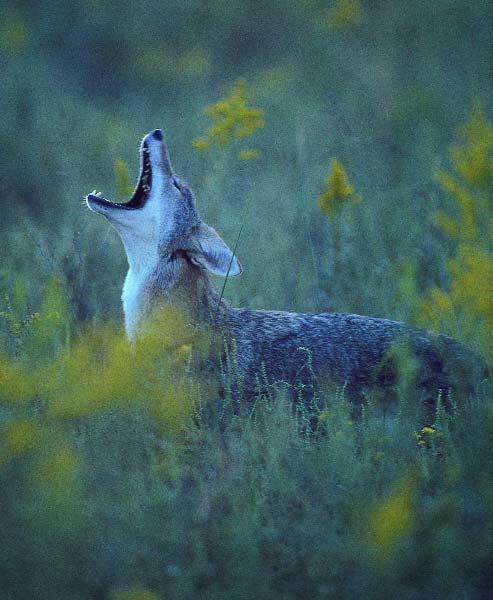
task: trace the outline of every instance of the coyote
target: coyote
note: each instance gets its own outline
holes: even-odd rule
[[[395,383],[398,369],[393,348],[404,343],[418,366],[416,373],[416,387],[432,395],[464,382],[472,364],[464,368],[470,353],[463,345],[446,336],[429,333],[392,320],[341,313],[304,314],[232,307],[221,298],[213,285],[211,274],[225,277],[239,275],[242,270],[238,259],[213,228],[205,224],[199,216],[193,192],[174,174],[162,131],[157,129],[144,136],[140,149],[140,172],[134,193],[127,203],[113,203],[95,193],[86,196],[89,209],[105,216],[118,232],[125,248],[129,267],[122,293],[126,332],[129,339],[134,340],[148,318],[162,306],[178,307],[195,326],[208,328],[231,342],[235,349],[235,361],[247,391],[252,394],[260,371],[270,382],[285,382],[291,386],[312,385],[314,381],[327,378],[344,387],[353,398],[371,386],[388,386]]]

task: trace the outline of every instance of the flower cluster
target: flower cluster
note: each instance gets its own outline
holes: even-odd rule
[[[425,426],[418,433],[417,431],[413,432],[413,437],[420,448],[424,448],[428,447],[436,440],[440,439],[443,435],[433,427]]]
[[[208,352],[208,336],[198,334],[190,327],[181,312],[170,308],[156,314],[148,331],[133,345],[129,344],[122,333],[109,326],[93,328],[72,340],[64,341],[63,335],[68,307],[65,303],[61,286],[50,280],[47,285],[37,318],[30,320],[30,329],[25,332],[24,359],[0,353],[0,402],[10,416],[0,427],[0,466],[6,466],[23,457],[32,458],[31,484],[57,504],[68,499],[64,493],[76,488],[77,473],[81,467],[79,455],[67,440],[66,429],[70,422],[81,422],[107,412],[124,414],[129,411],[145,409],[155,430],[170,439],[179,437],[190,420],[196,405],[197,387],[187,370],[192,356],[199,357]],[[57,348],[53,348],[46,342],[58,339]]]
[[[362,197],[355,195],[353,187],[349,181],[348,175],[339,160],[333,159],[331,163],[329,172],[325,180],[325,185],[324,190],[318,199],[318,204],[320,208],[330,219],[343,204],[354,204],[360,202]]]
[[[241,140],[253,136],[256,131],[265,125],[263,110],[247,106],[247,86],[245,80],[240,80],[235,85],[227,97],[205,108],[204,113],[212,120],[212,124],[204,136],[193,140],[192,145],[197,151],[206,151],[214,147],[226,147],[230,145],[236,140]],[[258,151],[250,149],[244,149],[239,152],[239,158],[243,160],[250,160],[258,157]]]
[[[461,333],[467,337],[477,338],[479,332],[483,332],[482,339],[477,339],[489,359],[493,361],[493,345],[491,341],[493,330],[493,205],[490,200],[493,189],[493,124],[488,121],[480,108],[476,108],[462,132],[461,142],[451,148],[450,155],[453,170],[452,174],[441,170],[436,173],[436,178],[441,188],[452,201],[451,212],[439,212],[436,216],[436,225],[456,243],[455,254],[448,264],[450,283],[447,289],[434,287],[420,304],[419,315],[420,324],[437,329],[446,329],[457,335],[456,327],[459,322]]]

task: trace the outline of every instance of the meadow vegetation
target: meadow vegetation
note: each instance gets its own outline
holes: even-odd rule
[[[491,381],[483,381],[471,395],[439,397],[433,421],[424,426],[408,385],[398,386],[391,416],[380,409],[378,395],[369,394],[359,419],[354,419],[343,389],[328,389],[311,407],[284,396],[282,388],[264,389],[253,404],[243,405],[227,380],[195,380],[190,374],[191,356],[211,352],[210,340],[190,328],[178,309],[161,314],[159,326],[131,347],[124,338],[119,296],[127,264],[117,235],[82,205],[83,196],[95,188],[116,201],[127,198],[133,185],[139,135],[163,127],[177,173],[193,186],[202,216],[237,250],[245,274],[226,283],[223,295],[235,305],[298,311],[344,311],[396,319],[455,336],[493,362],[493,162],[491,6],[445,0],[433,3],[291,0],[284,3],[243,1],[177,2],[71,4],[50,0],[5,5],[0,34],[2,70],[0,272],[0,526],[0,597],[6,600],[237,600],[489,598],[493,584],[493,411]]]

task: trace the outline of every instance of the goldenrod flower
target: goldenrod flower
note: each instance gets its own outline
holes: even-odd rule
[[[478,341],[489,359],[493,360],[493,262],[493,206],[491,202],[491,190],[493,186],[493,124],[486,119],[480,107],[474,109],[468,122],[462,131],[461,143],[454,145],[450,151],[451,162],[454,169],[452,173],[442,170],[435,174],[436,180],[452,201],[452,210],[446,213],[442,211],[436,215],[436,223],[456,244],[455,256],[449,262],[450,285],[446,289],[432,288],[421,303],[418,312],[418,321],[420,325],[449,331],[457,335],[456,324],[460,322],[460,331],[465,337],[470,336]]]
[[[470,118],[462,131],[463,144],[451,146],[450,154],[451,160],[455,169],[466,182],[473,186],[490,186],[493,182],[493,124],[487,120],[480,106],[476,106],[473,110]]]
[[[264,114],[262,110],[248,106],[247,101],[247,88],[245,80],[240,80],[235,85],[227,97],[205,108],[204,112],[211,119],[212,123],[205,135],[192,141],[192,146],[199,151],[204,151],[214,147],[226,147],[230,145],[236,140],[241,140],[252,136],[256,131],[264,126]],[[256,157],[255,150],[245,150],[239,153],[242,160],[248,160]]]
[[[413,432],[413,437],[421,448],[429,447],[435,441],[443,440],[443,434],[435,429],[435,427],[425,426],[418,432]]]
[[[406,477],[397,482],[388,497],[381,503],[376,505],[371,509],[369,517],[369,542],[383,559],[390,559],[397,545],[407,536],[411,533],[414,522],[414,513],[412,499],[414,487],[414,482],[410,477]]]
[[[331,163],[329,172],[325,180],[325,189],[319,197],[318,202],[319,207],[328,217],[332,217],[339,207],[347,203],[357,203],[361,201],[361,197],[354,194],[354,189],[350,182],[347,174],[342,164],[337,159],[333,159]]]

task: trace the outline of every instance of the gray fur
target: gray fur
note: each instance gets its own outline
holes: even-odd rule
[[[239,274],[241,267],[231,251],[215,232],[201,221],[190,188],[181,185],[178,191],[165,143],[152,140],[150,153],[152,162],[153,184],[146,205],[134,212],[139,223],[137,235],[139,242],[136,246],[127,232],[132,229],[132,211],[126,211],[124,224],[120,226],[119,213],[114,217],[107,203],[100,209],[95,197],[87,197],[91,209],[105,214],[120,233],[126,249],[130,267],[125,286],[133,287],[130,301],[123,296],[128,335],[134,339],[146,319],[162,306],[177,306],[198,329],[206,329],[227,345],[235,347],[235,359],[248,396],[253,392],[258,373],[264,371],[269,382],[283,381],[293,386],[308,385],[329,379],[346,387],[352,397],[372,386],[392,386],[398,376],[399,366],[391,349],[399,345],[408,349],[416,363],[416,384],[430,394],[461,384],[470,383],[474,363],[483,371],[483,362],[453,339],[412,328],[399,322],[350,314],[305,314],[232,308],[218,296],[209,273],[225,275],[232,265],[231,274]],[[144,266],[136,253],[143,253],[146,258]]]

